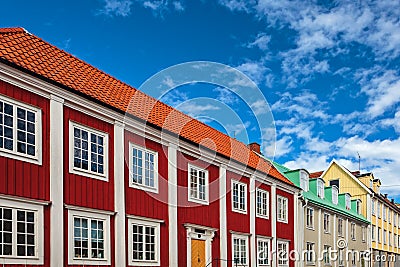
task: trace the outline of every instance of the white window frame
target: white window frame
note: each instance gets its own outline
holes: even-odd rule
[[[362,203],[360,199],[357,199],[356,202],[356,212],[359,214],[363,213],[362,212],[362,205],[361,205]]]
[[[301,170],[300,173],[300,187],[304,190],[302,191],[308,192],[309,190],[309,177],[308,173],[303,170]]]
[[[269,218],[269,192],[265,190],[258,188],[256,190],[256,217],[267,219]],[[259,214],[258,203],[258,197],[260,193],[261,195],[262,200],[263,200],[265,195],[266,203],[264,203],[261,200],[261,210],[264,211],[263,206],[265,204],[265,212],[267,214],[263,214],[264,212],[260,213]]]
[[[323,261],[324,265],[331,265],[330,251],[331,247],[332,246],[326,245],[324,245],[323,254]]]
[[[343,227],[343,222],[344,222],[343,218],[339,217],[338,218],[338,236],[343,237],[343,232],[344,228]]]
[[[13,255],[0,256],[0,263],[5,264],[19,264],[24,265],[28,264],[37,265],[44,265],[44,210],[43,205],[32,203],[28,200],[24,201],[18,200],[4,199],[0,198],[1,203],[0,206],[4,208],[8,208],[12,209],[13,215],[13,222],[12,220],[13,228],[12,237]],[[30,211],[35,213],[35,256],[16,256],[17,230],[17,220],[14,220],[15,216],[17,210],[21,210]]]
[[[325,212],[324,215],[323,228],[324,226],[324,233],[330,233],[330,214]]]
[[[289,206],[288,202],[288,198],[284,197],[280,195],[277,195],[277,221],[283,223],[288,223],[288,206]],[[285,218],[281,218],[280,215],[281,214],[280,211],[281,208],[284,208],[284,214],[283,212]],[[280,206],[279,201],[279,200],[284,201],[284,203],[285,205]]]
[[[315,263],[316,258],[315,251],[315,243],[311,242],[306,242],[306,264],[309,265],[314,265]],[[310,262],[309,257],[311,254],[311,260]]]
[[[377,202],[377,208],[378,218],[381,218],[381,204],[378,200]]]
[[[372,198],[371,203],[372,208],[371,209],[372,215],[375,215],[376,214],[375,207],[375,200],[373,199]]]
[[[385,205],[383,205],[383,210],[382,208],[383,212],[383,220],[386,221],[387,221],[387,210],[385,209],[387,209]]]
[[[244,235],[236,234],[232,234],[232,258],[233,262],[232,265],[235,266],[234,257],[235,252],[234,247],[234,240],[237,239],[241,240],[245,240],[246,252],[246,263],[244,264],[238,263],[238,266],[242,266],[244,267],[249,266],[249,247],[248,236]],[[242,251],[238,252],[241,253]]]
[[[356,225],[355,223],[351,223],[351,238],[354,242],[356,239]]]
[[[244,214],[247,214],[247,184],[233,179],[231,181],[231,203],[232,211]],[[234,198],[233,196],[234,186],[236,183],[239,187],[239,195],[238,199],[239,203],[238,208],[235,208],[234,205]],[[244,189],[244,209],[240,209],[240,188],[243,187]]]
[[[345,202],[346,208],[347,210],[351,210],[351,196],[349,194],[345,194]]]
[[[271,257],[270,259],[271,253],[271,244],[270,239],[267,238],[257,237],[257,266],[270,266],[271,264]],[[268,250],[267,252],[268,262],[267,264],[259,263],[260,258],[261,251],[259,251],[259,242],[262,242],[267,244]]]
[[[158,152],[137,145],[130,142],[129,145],[129,187],[147,191],[154,193],[158,193]],[[135,182],[133,182],[133,149],[141,150],[143,154],[142,164],[142,184]],[[145,185],[145,153],[149,153],[154,155],[154,187],[149,186]]]
[[[365,226],[361,226],[362,236],[362,242],[365,243],[366,241],[366,230]]]
[[[128,266],[160,266],[160,256],[161,252],[160,247],[160,221],[145,218],[141,219],[137,218],[129,218],[128,221]],[[155,261],[147,260],[143,260],[141,261],[133,259],[133,224],[150,227],[155,227],[155,237],[156,235],[155,242],[156,242],[155,247]]]
[[[306,226],[309,230],[310,229],[314,230],[314,209],[311,207],[307,207],[306,210]],[[311,216],[310,214],[311,211]]]
[[[80,124],[69,120],[69,171],[70,173],[101,180],[108,182],[109,154],[109,137],[108,133],[104,132],[98,130],[85,125]],[[75,126],[81,130],[86,130],[89,134],[92,133],[99,135],[103,137],[104,146],[104,162],[103,167],[105,172],[102,174],[91,171],[91,147],[90,138],[88,138],[88,171],[80,168],[74,167],[74,130]]]
[[[372,241],[376,241],[376,226],[374,225],[372,225],[372,231],[371,229],[372,235],[371,234]]]
[[[187,188],[188,192],[188,200],[189,202],[193,202],[205,205],[209,205],[209,174],[207,169],[206,168],[202,168],[191,164],[188,164],[188,169],[187,173],[188,177],[187,176],[188,186]],[[197,170],[198,173],[200,171],[205,173],[205,199],[203,200],[199,198],[192,197],[190,193],[191,189],[191,179],[190,175],[191,169]],[[197,177],[197,188],[198,196],[200,191],[198,181],[199,177]]]
[[[5,157],[14,159],[39,165],[42,165],[42,110],[39,108],[2,95],[0,95],[0,101],[13,105],[13,151],[4,148],[0,148],[0,155]],[[36,117],[35,124],[35,147],[36,151],[34,156],[29,155],[18,152],[17,151],[17,107],[19,107],[29,111],[35,113]]]
[[[378,243],[381,243],[382,241],[382,237],[381,239],[382,233],[382,228],[380,227],[378,227],[378,233],[377,237],[378,241],[377,239]]]
[[[110,225],[110,215],[105,212],[100,211],[97,213],[94,211],[88,211],[69,209],[68,212],[68,265],[111,265],[111,243],[110,234],[111,230]],[[104,259],[90,258],[74,258],[74,218],[76,217],[87,219],[90,221],[91,219],[103,221],[104,239]],[[89,237],[89,251],[90,253],[91,243]]]
[[[331,188],[332,192],[332,202],[334,205],[338,205],[338,188],[336,186],[332,186]]]
[[[318,179],[317,182],[317,194],[319,198],[324,199],[324,181],[320,179]]]
[[[277,243],[277,262],[279,267],[285,267],[289,266],[289,248],[289,243],[288,241],[284,241],[278,240]],[[287,258],[283,260],[286,260],[286,264],[280,264],[279,261],[280,261],[279,245],[285,245],[286,247],[286,256]]]

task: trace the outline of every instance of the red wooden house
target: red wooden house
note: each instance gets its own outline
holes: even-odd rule
[[[0,32],[0,266],[217,266],[234,266],[234,260],[241,266],[294,266],[294,262],[269,252],[278,251],[288,253],[295,248],[294,223],[297,188],[257,153],[238,141],[187,116],[127,85],[20,28],[2,28]],[[206,138],[213,140],[216,146],[198,145]]]

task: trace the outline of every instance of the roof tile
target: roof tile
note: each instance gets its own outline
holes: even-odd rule
[[[126,84],[81,60],[29,33],[22,28],[0,28],[0,58],[31,72],[83,94],[114,108],[127,113],[176,134],[193,142],[201,145],[250,167],[261,171],[288,184],[294,185],[274,167],[268,162],[252,151],[244,144],[189,116],[161,102]]]

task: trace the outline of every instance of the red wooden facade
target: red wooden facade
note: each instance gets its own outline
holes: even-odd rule
[[[35,90],[19,87],[0,80],[0,95],[13,100],[36,107],[41,111],[41,130],[42,137],[40,145],[42,160],[41,165],[10,157],[3,148],[0,158],[0,208],[3,201],[10,199],[18,205],[21,201],[43,205],[43,221],[44,225],[43,244],[35,244],[44,248],[43,264],[28,265],[24,264],[11,264],[3,266],[41,266],[50,267],[51,251],[59,249],[51,245],[51,234],[57,231],[62,233],[64,248],[59,253],[63,266],[86,266],[88,265],[70,263],[71,238],[76,234],[67,227],[71,222],[69,218],[72,210],[90,213],[98,213],[109,217],[109,242],[110,247],[109,256],[110,263],[104,265],[121,267],[116,265],[118,250],[124,250],[126,257],[123,261],[127,267],[136,265],[129,265],[129,241],[133,234],[128,231],[129,220],[133,218],[156,221],[159,225],[159,262],[154,266],[170,266],[173,255],[177,252],[177,266],[187,266],[190,261],[188,232],[191,227],[213,232],[209,260],[221,258],[224,250],[227,256],[222,260],[233,260],[232,236],[238,234],[248,237],[247,255],[248,259],[247,266],[256,266],[257,258],[252,257],[257,249],[250,236],[263,236],[275,241],[280,239],[289,241],[290,250],[295,249],[294,230],[294,196],[298,189],[289,183],[263,174],[267,182],[263,183],[257,180],[255,186],[269,192],[269,218],[260,218],[255,215],[256,211],[250,207],[255,195],[250,192],[250,172],[239,176],[238,169],[247,167],[239,164],[235,165],[235,170],[226,167],[226,188],[220,188],[220,175],[222,168],[219,162],[200,160],[194,156],[197,152],[183,153],[190,147],[196,148],[192,143],[185,143],[185,148],[178,147],[176,155],[177,166],[169,165],[168,151],[169,147],[154,140],[134,133],[127,127],[123,129],[123,148],[115,147],[116,142],[115,131],[117,126],[116,119],[121,114],[98,101],[94,101],[81,93],[74,94],[58,86],[54,92],[36,85]],[[76,174],[70,171],[71,157],[71,136],[70,126],[72,122],[108,135],[107,164],[107,179],[98,179],[85,175]],[[50,132],[54,130],[50,124],[51,93],[57,95],[61,90],[64,94],[56,96],[63,99],[62,109],[63,127],[59,133],[63,135],[62,148],[62,190],[57,197],[63,201],[63,230],[51,222],[53,200],[50,196],[51,186],[56,182],[54,177],[50,177],[50,164],[57,165],[58,161],[50,161]],[[158,193],[151,192],[132,186],[129,164],[130,160],[130,143],[158,153]],[[189,164],[208,171],[208,203],[197,203],[188,200],[188,168]],[[276,207],[271,206],[273,196],[272,189],[273,184],[277,187],[276,194],[288,198],[288,223],[277,223],[272,226],[271,219],[276,212]],[[232,211],[232,181],[238,181],[247,185],[246,198],[246,213]],[[170,168],[176,168],[177,180],[177,207],[171,207],[168,195],[171,186],[169,182]],[[117,187],[119,181],[123,181],[124,198],[122,202],[126,214],[117,214],[118,200]],[[120,236],[116,235],[117,216],[121,216],[125,225],[124,234],[124,244],[116,244]],[[123,177],[115,177],[117,163],[118,151],[124,151]],[[100,111],[92,110],[87,113],[85,103],[96,104]],[[172,225],[177,227],[176,236],[170,236]],[[226,191],[225,204],[221,199],[222,191]],[[101,113],[100,108],[107,108],[107,114]],[[221,205],[225,205],[226,214],[221,212]],[[172,211],[176,211],[176,220],[171,217]],[[254,218],[255,230],[252,230],[252,215]],[[226,221],[226,229],[220,228]],[[42,80],[27,74],[32,79]],[[171,243],[176,243],[176,247],[170,247]],[[227,246],[221,248],[224,240]],[[3,257],[0,253],[0,266]],[[92,262],[89,266],[98,266]],[[290,267],[294,266],[294,262],[290,262]],[[227,236],[222,236],[225,229]],[[277,236],[273,236],[275,228]],[[227,266],[233,266],[231,261]]]

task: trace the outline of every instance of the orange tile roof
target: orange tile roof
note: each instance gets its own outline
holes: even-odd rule
[[[288,184],[294,185],[273,166],[253,152],[243,143],[226,135],[207,125],[155,99],[107,74],[85,62],[31,34],[22,28],[0,28],[0,61],[39,77],[71,91],[87,97],[122,113],[126,112],[136,117],[176,134],[185,139],[208,148],[236,161],[248,166],[253,169],[257,169]]]
[[[318,171],[320,172],[316,172],[310,173],[309,177],[312,178],[320,178],[323,173],[323,171]]]

